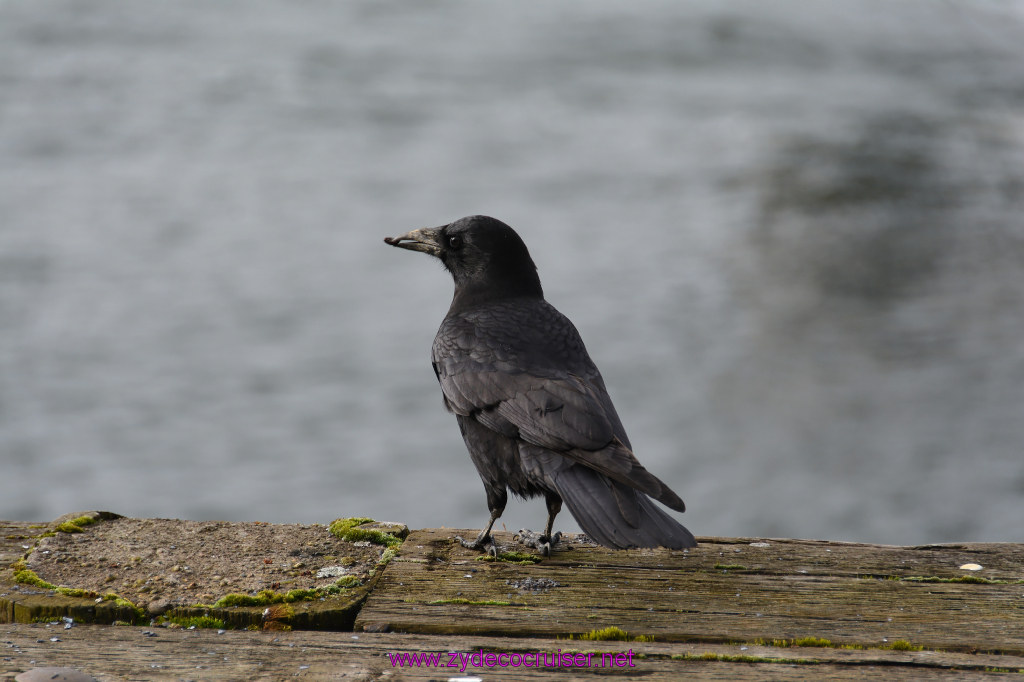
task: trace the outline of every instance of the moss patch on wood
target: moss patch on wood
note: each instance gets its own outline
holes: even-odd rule
[[[529,565],[539,563],[543,560],[538,556],[530,553],[510,551],[511,552],[499,552],[496,557],[490,554],[485,554],[476,558],[477,561],[492,562],[499,562],[520,565]]]
[[[512,602],[501,600],[473,600],[462,598],[454,598],[452,599],[443,599],[426,602],[430,605],[468,605],[491,606],[520,606],[523,604],[513,604]]]
[[[17,583],[41,588],[47,590],[57,590],[56,586],[43,580],[33,571],[27,568],[23,560],[15,563],[12,567],[14,580]]]
[[[686,661],[704,661],[761,664],[810,665],[815,665],[821,663],[812,659],[794,658],[783,658],[741,655],[720,654],[712,652],[707,652],[700,654],[675,654],[671,656],[671,660]]]
[[[271,590],[262,590],[254,595],[239,593],[231,593],[224,596],[208,607],[199,603],[196,608],[220,608],[238,606],[268,606],[273,604],[288,603],[303,601],[313,601],[340,594],[347,590],[360,584],[359,579],[354,576],[347,576],[333,585],[327,587],[310,589],[296,589],[285,592],[278,592]]]
[[[769,646],[781,648],[796,647],[836,648],[838,646],[829,639],[811,636],[791,639],[777,639],[767,640],[759,639],[754,641],[754,644],[760,646]]]
[[[1024,584],[1024,579],[1016,580],[991,579],[980,576],[968,575],[955,577],[921,576],[898,577],[890,578],[905,582],[967,584],[990,584],[995,585],[1018,584]]]
[[[65,521],[56,526],[56,531],[67,533],[81,533],[87,527],[98,522],[99,518],[92,516],[82,516]]]
[[[601,629],[596,629],[586,633],[569,635],[569,640],[594,641],[622,641],[645,642],[654,642],[654,637],[649,635],[631,636],[625,631],[615,625]]]
[[[42,579],[33,571],[25,567],[24,559],[12,565],[14,582],[20,584],[36,587],[46,590],[52,591],[65,596],[83,598],[95,598],[100,596],[97,592],[75,588],[64,587],[52,584]]]
[[[329,525],[330,532],[339,539],[349,542],[367,542],[392,548],[401,545],[403,538],[391,532],[375,528],[362,528],[361,526],[378,523],[374,519],[363,517],[354,517],[350,518],[338,518]]]
[[[156,625],[171,624],[186,629],[215,629],[222,630],[233,629],[233,625],[219,618],[208,616],[200,616],[178,617],[170,616],[172,617],[161,617],[155,620]]]

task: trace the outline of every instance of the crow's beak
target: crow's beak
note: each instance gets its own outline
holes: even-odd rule
[[[387,244],[401,248],[423,252],[437,257],[441,255],[440,228],[424,228],[411,231],[398,237],[386,237],[384,240]]]

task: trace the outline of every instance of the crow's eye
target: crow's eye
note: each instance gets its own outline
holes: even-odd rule
[[[448,245],[450,249],[456,250],[460,249],[463,244],[463,239],[459,236],[455,235],[448,238]]]

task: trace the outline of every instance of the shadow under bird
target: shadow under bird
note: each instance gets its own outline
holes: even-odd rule
[[[599,372],[573,324],[545,300],[535,264],[519,235],[509,226],[491,217],[470,216],[441,227],[419,229],[384,241],[392,246],[423,252],[438,258],[455,280],[454,298],[432,344],[432,364],[448,410],[455,414],[466,446],[484,484],[490,519],[474,542],[460,541],[468,547],[497,553],[490,531],[506,506],[508,489],[521,498],[545,497],[548,515],[543,535],[520,531],[523,541],[547,554],[560,536],[551,534],[554,520],[564,502],[584,532],[597,543],[610,548],[665,547],[676,549],[697,546],[693,535],[651,500],[655,500],[682,513],[685,503],[637,460]]]

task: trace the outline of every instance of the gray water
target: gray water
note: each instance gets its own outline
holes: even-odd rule
[[[640,459],[689,503],[681,520],[699,535],[816,537],[889,543],[1021,539],[1024,514],[1024,1],[538,2],[155,2],[0,0],[0,518],[41,520],[74,510],[103,509],[140,516],[316,523],[351,514],[398,520],[415,527],[478,527],[486,517],[484,494],[429,368],[429,344],[451,298],[451,279],[427,257],[385,247],[381,238],[479,212],[515,226],[533,252],[549,299],[577,324],[608,385]],[[540,500],[508,507],[506,527],[539,527],[545,514]]]

